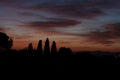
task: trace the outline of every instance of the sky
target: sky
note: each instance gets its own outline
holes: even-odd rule
[[[119,6],[120,0],[0,0],[0,32],[4,32],[12,38],[14,42],[13,49],[22,49],[27,47],[29,43],[33,43],[34,48],[36,48],[39,40],[43,40],[43,46],[47,37],[49,38],[50,42],[52,45],[52,41],[56,41],[57,45],[58,48],[63,46],[64,47],[69,47],[74,51],[84,51],[82,50],[89,51],[97,51],[95,50],[104,51],[120,51],[120,4]]]

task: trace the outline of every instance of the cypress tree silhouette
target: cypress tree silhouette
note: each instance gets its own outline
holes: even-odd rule
[[[42,46],[42,40],[39,40],[37,48],[37,52],[39,56],[40,55],[43,53]]]
[[[45,55],[49,55],[50,54],[50,50],[49,39],[47,37],[44,48],[44,53]]]
[[[56,55],[57,52],[56,43],[57,42],[53,41],[51,49],[51,53],[52,55]]]
[[[10,37],[9,39],[9,35],[8,37],[5,33],[0,32],[0,47],[8,49],[12,47],[13,45],[13,41]]]
[[[28,46],[28,55],[31,56],[33,55],[33,47],[31,42]]]

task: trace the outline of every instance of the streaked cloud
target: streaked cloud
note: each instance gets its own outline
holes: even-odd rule
[[[32,28],[35,28],[36,27],[36,28],[42,28],[42,29],[46,29],[46,28],[54,28],[54,27],[69,27],[69,26],[75,26],[81,23],[82,23],[76,20],[69,20],[69,19],[58,19],[58,18],[55,19],[56,18],[48,19],[48,21],[33,21],[33,22],[26,23],[23,25],[25,27],[26,26],[26,27],[32,27]],[[22,25],[21,26],[22,26]]]
[[[95,31],[97,32],[91,32],[86,34],[80,35],[86,37],[88,40],[87,41],[96,43],[101,44],[109,45],[115,42],[113,41],[116,39],[120,39],[120,23],[116,23],[112,24],[109,24],[102,26],[107,30],[103,32]]]

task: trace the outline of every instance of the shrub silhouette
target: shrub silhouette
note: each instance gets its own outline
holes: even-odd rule
[[[0,47],[8,49],[12,47],[13,45],[13,40],[8,36],[4,33],[0,32]]]
[[[62,47],[60,48],[58,54],[59,52],[59,55],[63,56],[67,56],[72,55],[72,50],[70,48]]]

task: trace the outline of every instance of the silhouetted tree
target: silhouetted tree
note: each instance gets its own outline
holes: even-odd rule
[[[51,49],[51,53],[52,55],[56,55],[57,52],[56,43],[57,42],[53,41]]]
[[[28,46],[28,53],[30,56],[33,55],[33,47],[31,42]]]
[[[69,48],[61,47],[59,50],[59,54],[63,56],[68,56],[72,54],[72,50]]]
[[[4,33],[0,32],[0,47],[8,49],[12,47],[13,45],[13,40],[8,36]]]
[[[70,49],[72,48],[67,48],[67,52],[71,55],[73,54],[72,50]]]
[[[39,40],[37,48],[37,52],[38,54],[42,54],[43,53],[42,48],[42,40]]]
[[[44,53],[45,55],[49,55],[50,54],[50,50],[49,39],[47,37],[44,48]]]

